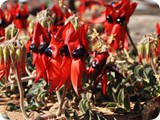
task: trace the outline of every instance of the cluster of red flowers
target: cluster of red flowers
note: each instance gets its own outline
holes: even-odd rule
[[[106,40],[107,45],[109,45],[109,51],[112,52],[118,49],[122,49],[124,48],[128,50],[128,41],[126,27],[129,21],[130,16],[132,15],[135,10],[137,3],[135,2],[130,2],[130,0],[123,0],[118,2],[117,2],[110,4],[112,5],[107,5],[102,2],[98,2],[88,1],[85,3],[89,2],[91,4],[86,4],[90,7],[92,5],[96,4],[100,4],[106,6],[106,11],[103,11],[101,16],[95,19],[95,18],[88,20],[88,22],[93,23],[102,23],[104,22],[105,31],[106,35],[107,35]],[[84,11],[83,8],[80,6],[81,11],[85,12]],[[82,5],[84,4],[83,2]]]
[[[27,51],[32,53],[33,57],[33,65],[35,65],[36,71],[36,76],[35,83],[42,77],[47,81],[50,86],[49,91],[58,90],[63,85],[67,82],[69,87],[71,82],[74,89],[78,95],[78,89],[83,90],[82,81],[82,74],[85,73],[90,77],[94,78],[95,88],[100,81],[102,85],[103,94],[106,94],[107,81],[106,68],[106,61],[109,55],[109,53],[123,48],[128,49],[128,44],[126,26],[128,24],[130,16],[132,15],[137,5],[134,1],[132,4],[129,0],[124,0],[114,3],[110,5],[106,5],[103,0],[99,1],[87,0],[79,0],[81,4],[80,5],[78,10],[80,17],[84,12],[86,8],[96,4],[106,6],[106,12],[105,10],[99,18],[90,20],[89,23],[105,22],[104,26],[105,30],[104,32],[107,36],[105,42],[109,45],[109,49],[105,51],[101,52],[93,51],[89,53],[89,48],[88,41],[86,36],[88,29],[88,25],[84,24],[80,24],[78,29],[74,27],[73,22],[69,22],[65,25],[65,21],[70,15],[73,15],[66,10],[64,15],[64,13],[56,3],[51,9],[51,10],[55,16],[54,23],[51,24],[46,28],[38,22],[34,23],[34,28],[32,33],[30,33],[30,39],[26,46]],[[10,9],[6,8],[5,14],[1,9],[0,12],[0,37],[4,35],[4,27],[9,24],[13,22],[18,29],[27,29],[28,25],[27,19],[29,14],[28,7],[27,3],[21,6],[17,3],[16,5],[10,4]],[[86,59],[90,56],[92,52],[95,52],[94,56],[91,61],[89,68],[87,70],[86,63]]]
[[[33,64],[35,64],[37,73],[35,82],[36,81],[40,79],[38,78],[44,77],[46,81],[50,84],[50,91],[59,89],[66,81],[70,82],[71,80],[74,89],[78,95],[77,87],[82,89],[81,79],[82,73],[85,69],[85,58],[88,57],[88,45],[87,40],[85,37],[88,27],[84,24],[79,27],[77,31],[69,21],[66,25],[59,27],[55,30],[50,28],[50,39],[47,33],[49,32],[38,23],[36,23],[34,29],[33,36],[31,39],[30,49],[33,53]]]
[[[6,28],[9,24],[13,23],[16,27],[22,31],[24,29],[26,30],[28,26],[28,22],[27,19],[29,15],[28,6],[27,2],[26,4],[24,4],[20,5],[19,3],[13,4],[14,3],[10,3],[10,6],[6,6],[4,12],[1,8],[0,11],[0,37],[4,37],[5,35],[5,26]],[[5,38],[1,39],[1,41],[5,40],[3,39]]]
[[[11,3],[10,4],[9,8],[7,5],[4,12],[1,10],[0,9],[1,13],[1,16],[0,14],[1,18],[1,21],[4,21],[1,23],[4,27],[12,23],[13,22],[18,29],[27,29],[28,25],[27,19],[29,15],[28,6],[27,2],[26,4],[19,5],[21,4],[17,3],[15,4]]]

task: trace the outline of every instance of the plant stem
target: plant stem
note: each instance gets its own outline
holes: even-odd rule
[[[31,76],[32,74],[29,70],[27,66],[28,65],[25,65],[25,69],[28,75]],[[31,78],[28,82],[28,85],[30,85],[34,82],[33,81]]]
[[[21,78],[21,82],[25,82],[32,79],[35,79],[36,76],[32,75],[30,76],[29,76]]]
[[[133,41],[131,36],[130,35],[129,30],[127,25],[126,23],[125,27],[127,34],[128,37],[133,47],[133,48],[137,55],[138,55],[138,52],[136,47]]]
[[[151,59],[151,66],[153,70],[155,75],[157,75],[157,72],[156,67],[153,61],[153,59]]]
[[[60,92],[58,89],[56,92],[56,95],[58,100],[59,106],[61,102]]]
[[[63,104],[65,99],[67,89],[68,83],[68,81],[66,81],[66,82],[63,89],[62,98],[60,103],[56,114],[57,116],[61,115],[62,109]]]
[[[32,74],[29,70],[27,66],[28,65],[25,65],[25,69],[28,75],[30,76]]]
[[[39,117],[43,120],[49,120],[49,118],[57,117],[55,116],[57,115],[50,113],[42,115]]]
[[[23,86],[22,85],[20,76],[18,74],[18,69],[17,68],[15,69],[16,73],[16,79],[19,91],[20,97],[20,106],[23,116],[25,120],[28,120],[29,118],[26,112],[24,105],[24,99]]]

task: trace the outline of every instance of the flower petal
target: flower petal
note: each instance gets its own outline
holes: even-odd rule
[[[83,86],[81,84],[81,78],[82,72],[81,74],[82,70],[81,72],[82,63],[80,59],[74,60],[73,58],[71,65],[71,80],[74,90],[77,95],[79,95],[78,92],[78,87],[79,87]]]

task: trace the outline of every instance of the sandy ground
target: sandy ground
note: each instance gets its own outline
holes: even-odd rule
[[[130,18],[130,22],[128,26],[130,30],[131,35],[135,43],[141,40],[143,35],[147,33],[154,33],[156,30],[156,23],[160,23],[160,16],[156,15],[135,15]]]

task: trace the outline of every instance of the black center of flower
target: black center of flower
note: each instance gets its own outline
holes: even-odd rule
[[[95,70],[100,70],[105,66],[106,62],[106,60],[102,60],[98,62],[97,60],[93,60],[91,63],[92,68],[97,69]]]
[[[88,52],[86,50],[83,46],[79,46],[81,47],[76,49],[72,52],[72,57],[75,58],[81,58],[87,56],[88,56]]]
[[[106,18],[107,21],[112,24],[113,23],[113,19],[111,15],[108,15]]]
[[[4,19],[0,19],[0,27],[5,27],[5,20]]]
[[[47,33],[47,34],[50,40],[52,39],[52,33],[49,29]]]
[[[157,35],[157,36],[160,41],[160,34]]]
[[[52,49],[49,47],[45,49],[45,52],[47,56],[52,57]]]
[[[119,25],[123,25],[125,21],[125,17],[119,17],[116,19],[116,23],[121,24]]]
[[[32,50],[32,51],[37,53],[38,52],[38,48],[33,42],[30,46],[30,50]]]
[[[42,44],[38,47],[38,51],[40,54],[46,51],[44,50],[49,46],[47,45],[49,44],[45,43],[43,44]]]
[[[25,19],[27,19],[29,15],[30,14],[27,14],[22,17]]]
[[[111,2],[110,5],[112,6],[117,2]]]
[[[68,46],[67,45],[63,45],[61,49],[60,50],[60,54],[62,55],[66,55],[64,56],[70,57],[70,52],[69,54]]]
[[[98,64],[96,60],[94,60],[91,62],[91,66],[95,69],[98,68]]]
[[[16,19],[20,19],[21,17],[21,16],[18,12],[15,17]]]

